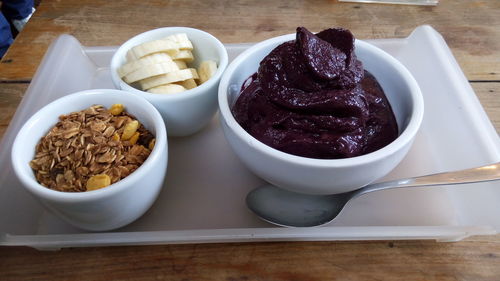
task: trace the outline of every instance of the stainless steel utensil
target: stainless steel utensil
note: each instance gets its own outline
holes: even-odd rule
[[[354,198],[370,192],[395,188],[420,187],[493,181],[500,179],[500,163],[484,166],[463,170],[397,180],[372,184],[350,192],[331,195],[314,195],[302,194],[289,191],[270,185],[259,187],[253,190],[247,195],[246,201],[248,208],[264,220],[280,226],[305,227],[322,225],[330,222],[338,216],[348,202]]]

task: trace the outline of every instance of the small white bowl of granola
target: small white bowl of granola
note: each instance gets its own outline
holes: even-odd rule
[[[202,30],[186,27],[162,27],[139,34],[124,42],[113,55],[110,66],[112,80],[116,88],[130,92],[147,100],[156,107],[164,119],[169,129],[169,136],[187,136],[195,133],[208,124],[218,109],[217,96],[219,81],[228,64],[228,54],[224,46],[217,38]]]
[[[162,187],[167,167],[167,135],[165,125],[158,111],[144,99],[119,90],[105,89],[99,89],[79,92],[60,98],[45,106],[32,116],[23,126],[18,133],[12,147],[12,162],[14,171],[24,188],[37,199],[50,211],[67,222],[79,228],[94,231],[103,231],[118,228],[133,222],[147,211],[156,199]]]

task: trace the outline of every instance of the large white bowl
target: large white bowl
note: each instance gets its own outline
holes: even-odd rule
[[[26,190],[41,202],[45,207],[58,216],[73,225],[86,230],[98,231],[114,229],[125,225],[135,220],[148,210],[157,197],[162,187],[167,167],[167,138],[165,125],[158,111],[147,101],[124,91],[108,89],[83,91],[60,98],[42,108],[27,121],[20,130],[14,141],[12,149],[12,161],[14,171]],[[35,154],[35,147],[40,140],[57,122],[60,115],[82,110],[96,104],[101,104],[108,107],[116,103],[122,103],[125,107],[127,112],[135,116],[156,138],[156,144],[146,161],[135,171],[123,179],[107,187],[93,191],[74,193],[56,191],[40,185],[35,178],[34,173],[29,164]]]
[[[387,53],[368,43],[358,40],[355,43],[357,58],[363,62],[364,67],[376,77],[384,90],[395,114],[400,132],[398,138],[388,145],[372,153],[352,158],[327,160],[302,157],[282,152],[264,144],[253,137],[238,124],[231,112],[231,108],[238,97],[243,82],[251,75],[257,71],[260,61],[272,50],[281,43],[295,39],[295,33],[270,39],[257,44],[248,49],[238,56],[228,67],[220,82],[219,89],[219,98],[220,118],[225,137],[236,154],[245,165],[259,177],[279,187],[298,192],[312,194],[331,194],[347,192],[368,184],[382,177],[391,171],[403,158],[407,153],[422,122],[424,111],[423,99],[419,86],[408,70],[399,62]]]
[[[220,79],[228,63],[228,57],[227,52],[224,46],[217,38],[206,32],[196,29],[185,27],[165,27],[148,31],[140,34],[130,39],[120,46],[112,58],[111,63],[111,77],[115,87],[135,94],[147,100],[156,107],[166,122],[169,129],[169,136],[187,136],[196,132],[205,126],[212,118],[217,110],[217,91]],[[184,92],[173,94],[154,94],[139,90],[129,85],[122,80],[117,73],[117,69],[121,66],[126,63],[126,53],[133,47],[142,43],[163,38],[176,33],[185,33],[194,45],[193,53],[196,61],[189,63],[197,68],[202,61],[207,60],[212,60],[217,63],[218,69],[214,76],[200,86]]]

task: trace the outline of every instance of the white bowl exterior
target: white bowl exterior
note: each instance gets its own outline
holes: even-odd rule
[[[23,126],[14,140],[12,151],[12,162],[15,173],[27,191],[42,202],[45,207],[70,224],[86,230],[99,231],[114,229],[130,223],[138,218],[147,211],[157,197],[162,187],[167,167],[167,138],[165,125],[159,113],[153,106],[143,99],[119,90],[104,89],[84,91],[63,97],[47,105],[31,117]],[[39,141],[57,122],[60,115],[82,110],[97,103],[108,107],[116,103],[124,104],[126,111],[133,115],[149,130],[155,135],[156,139],[155,147],[146,161],[134,172],[120,181],[105,188],[89,192],[71,193],[55,191],[42,186],[36,180],[29,163],[34,157],[35,147]]]
[[[235,120],[230,109],[239,95],[240,88],[244,81],[256,71],[261,60],[273,49],[278,45],[286,41],[295,39],[295,33],[266,40],[252,47],[238,56],[228,67],[221,81],[219,89],[219,106],[221,113],[221,123],[225,136],[235,153],[246,166],[259,177],[277,186],[293,191],[311,194],[332,194],[350,191],[370,183],[382,177],[388,173],[404,158],[410,147],[423,118],[423,99],[418,84],[406,68],[390,55],[372,45],[362,41],[356,40],[356,54],[363,63],[365,68],[375,76],[383,88],[390,102],[396,117],[400,130],[400,136],[390,144],[380,150],[364,155],[352,158],[327,160],[306,158],[285,153],[272,148],[260,142],[245,131]]]
[[[326,166],[313,166],[293,161],[291,162],[285,162],[281,159],[272,156],[263,151],[256,146],[254,141],[250,141],[243,145],[245,141],[233,132],[223,120],[222,127],[227,140],[234,151],[241,161],[255,174],[273,185],[289,190],[301,193],[312,194],[331,194],[347,192],[368,184],[390,172],[403,158],[409,150],[412,142],[407,143],[398,152],[388,156],[382,161],[377,161],[351,166],[328,167]]]
[[[119,89],[131,92],[146,99],[157,108],[168,126],[169,136],[185,136],[193,134],[205,126],[211,119],[217,110],[217,95],[218,87],[222,74],[226,68],[228,63],[228,58],[227,51],[222,43],[212,35],[203,31],[196,29],[184,27],[166,27],[149,31],[138,35],[130,39],[123,44],[119,48],[113,56],[111,63],[111,75],[114,85]],[[126,52],[135,46],[145,42],[163,38],[176,33],[186,33],[188,37],[192,42],[194,47],[193,54],[196,60],[192,63],[196,68],[203,60],[212,60],[217,63],[218,69],[214,76],[206,82],[196,88],[180,93],[164,95],[160,94],[152,94],[137,89],[124,82],[117,74],[117,69],[122,65],[126,63]]]

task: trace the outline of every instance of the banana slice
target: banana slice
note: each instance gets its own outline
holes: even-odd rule
[[[192,62],[194,59],[194,57],[191,51],[187,50],[180,50],[179,52],[173,55],[171,55],[171,58],[174,60],[179,60],[187,62]]]
[[[164,40],[160,39],[161,40],[156,40],[143,43],[130,49],[126,55],[127,61],[131,61],[136,60],[150,54],[162,52],[166,53],[171,56],[176,55],[179,51],[178,44],[172,41],[168,40]]]
[[[157,64],[149,65],[142,67],[137,70],[132,72],[125,76],[124,76],[123,80],[127,83],[133,83],[140,80],[154,76],[174,72],[180,70],[177,65],[177,64],[172,61],[168,62],[160,63]]]
[[[183,91],[197,87],[200,77],[197,70],[188,66],[187,63],[194,61],[193,46],[186,33],[177,33],[161,39],[147,42],[138,45],[130,49],[126,55],[128,63],[120,67],[117,71],[120,77],[129,84],[135,84],[148,92],[161,93],[173,93]],[[204,81],[208,80],[215,72],[217,69],[215,62],[210,62],[214,65],[210,65],[204,61],[198,70],[203,72]]]
[[[147,90],[158,86],[178,82],[183,81],[189,79],[199,79],[198,73],[197,73],[196,69],[190,68],[186,69],[180,70],[168,73],[147,78],[139,81],[139,83],[143,90]]]
[[[141,59],[132,61],[125,64],[119,68],[118,67],[117,71],[120,77],[121,78],[128,74],[141,68],[146,66],[155,64],[159,63],[170,62],[172,61],[171,57],[168,54],[164,53],[157,53],[155,54],[149,55],[142,58]]]
[[[191,89],[196,87],[198,86],[194,79],[189,79],[182,81],[174,83],[180,85],[187,89]]]
[[[200,65],[198,69],[198,73],[200,78],[200,85],[208,80],[216,73],[217,69],[217,65],[214,61],[210,60],[206,60],[208,61],[203,61]]]
[[[174,62],[176,63],[179,68],[180,69],[184,69],[188,68],[186,62],[181,60],[175,60]]]
[[[191,41],[188,38],[187,34],[183,33],[178,33],[180,34],[174,34],[169,36],[165,38],[165,40],[169,40],[174,42],[177,43],[178,46],[180,50],[193,50],[193,46]]]
[[[147,92],[158,94],[172,94],[182,92],[186,90],[183,86],[175,84],[169,84],[165,85],[161,85],[147,90]]]

